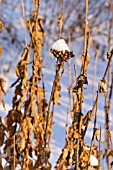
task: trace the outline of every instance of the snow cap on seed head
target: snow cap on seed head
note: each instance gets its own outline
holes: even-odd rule
[[[61,51],[63,51],[64,54],[66,49],[69,53],[70,51],[70,50],[64,39],[60,39],[56,41],[55,41],[52,46],[52,50]]]

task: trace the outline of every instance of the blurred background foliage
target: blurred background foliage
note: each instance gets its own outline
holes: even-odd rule
[[[2,65],[8,65],[1,70],[6,74],[10,69],[11,65],[17,60],[17,56],[20,55],[24,46],[24,20],[28,18],[33,8],[32,4],[32,0],[27,1],[25,0],[24,4],[25,12],[25,18],[22,17],[22,3],[18,0],[12,1],[0,0],[0,19],[3,24],[2,32],[0,36],[0,43],[3,47],[2,55],[3,55]],[[99,0],[101,1],[93,0],[94,1],[89,0],[89,5],[88,20],[90,32],[91,40],[91,45],[94,49],[99,48],[99,56],[102,60],[106,60],[104,57],[108,48],[109,31],[112,27],[111,24],[113,19],[112,16],[113,7],[112,3],[108,0]],[[83,0],[64,0],[64,9],[63,28],[63,32],[62,37],[67,41],[69,33],[71,37],[71,44],[75,43],[72,49],[75,53],[81,55],[83,47],[83,42],[84,26],[85,8],[85,4]],[[46,0],[41,3],[40,17],[41,16],[43,20],[44,27],[46,34],[43,50],[48,52],[52,43],[53,42],[58,39],[58,35],[59,29],[58,24],[58,20],[61,16],[62,4],[60,0]]]

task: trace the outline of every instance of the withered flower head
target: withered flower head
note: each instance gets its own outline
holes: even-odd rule
[[[61,39],[57,40],[57,41],[53,43],[52,48],[51,47],[50,51],[55,57],[55,59],[56,57],[59,62],[64,62],[65,60],[65,62],[71,58],[75,56],[74,55],[72,51],[70,51],[70,50],[64,39]]]

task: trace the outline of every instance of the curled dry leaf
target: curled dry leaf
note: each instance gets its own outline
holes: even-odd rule
[[[4,88],[4,83],[7,81],[5,79],[0,77],[0,89],[2,92],[2,94],[3,92],[5,96],[6,94]]]
[[[8,158],[15,158],[13,156],[14,146],[14,142],[12,138],[8,138],[5,142],[4,152]]]
[[[99,85],[99,90],[100,94],[102,91],[105,95],[108,91],[106,87],[105,88],[105,83],[107,83],[103,80],[100,81],[98,87]]]
[[[15,124],[14,126],[10,126],[7,131],[9,136],[9,137],[13,137],[13,135],[14,135],[16,131],[16,127],[17,127]]]
[[[9,111],[7,116],[6,117],[4,121],[6,125],[7,128],[10,128],[11,127],[14,122],[15,124],[15,122],[20,124],[21,123],[22,113],[19,111],[13,110],[13,109]]]
[[[61,97],[60,93],[61,89],[60,80],[60,74],[58,73],[54,83],[55,83],[55,86],[53,90],[55,90],[53,92],[53,96],[52,101],[54,101],[54,103],[60,105],[59,98]]]
[[[26,139],[23,132],[22,131],[19,133],[20,139],[18,142],[18,147],[20,152],[22,152],[25,147],[26,143]]]
[[[0,19],[0,34],[2,31],[2,29],[4,25],[2,21]]]
[[[0,77],[0,101],[5,109],[5,104],[3,99],[2,96],[2,92],[5,96],[6,94],[4,88],[4,82],[6,82],[6,80]]]
[[[88,84],[87,75],[88,74],[80,74],[77,78],[77,82],[75,87],[73,88],[73,92],[77,93],[82,92],[78,89],[81,88],[82,88],[84,84]],[[78,90],[79,90],[79,91],[78,92]]]
[[[36,89],[35,93],[37,93],[39,98],[38,97],[39,101],[40,102],[43,98],[44,100],[44,93],[47,91],[42,88],[43,87],[38,86]]]
[[[4,141],[4,130],[2,126],[0,124],[0,147],[3,145]]]
[[[95,133],[96,137],[98,135],[100,135],[100,129],[95,128],[97,129],[95,129]]]

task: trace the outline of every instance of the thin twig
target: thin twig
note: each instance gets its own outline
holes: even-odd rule
[[[62,7],[61,14],[59,27],[60,27],[59,35],[59,39],[62,38],[62,32],[63,24],[64,12],[64,0],[62,0]]]
[[[25,46],[27,46],[27,39],[26,28],[25,21],[24,24],[24,38]],[[24,4],[24,0],[22,0],[22,12],[23,20],[25,20],[25,13]]]
[[[105,134],[106,140],[106,151],[110,149],[110,135],[109,137],[110,129],[110,110],[108,105],[110,105],[109,101],[110,101],[108,97],[108,92],[107,93],[105,96],[105,116],[106,118],[105,122],[106,126],[106,134],[105,132],[106,136]],[[109,27],[108,36],[108,52],[110,51],[111,45],[111,37],[112,31],[111,33],[112,29],[112,23],[113,11],[112,14],[112,18],[111,15],[111,9],[109,13],[110,13]],[[108,83],[107,88],[109,91],[110,78],[110,71],[111,73],[110,68],[110,67],[109,65],[107,80]],[[110,168],[110,158],[108,154],[106,158],[108,169],[109,170]],[[110,95],[111,92],[109,94]],[[110,90],[111,91],[111,88]]]
[[[72,116],[72,111],[71,113],[72,109],[72,94],[71,90],[72,90],[70,85],[71,85],[70,81],[71,75],[71,61],[69,59],[67,63],[68,63],[68,88],[69,102],[70,108],[71,118]],[[68,45],[70,49],[70,34],[68,37]]]
[[[100,166],[101,154],[101,142],[102,138],[101,140],[102,136],[102,127],[100,125],[100,132],[99,145],[99,158],[98,163],[99,161],[98,170],[100,170]]]
[[[51,102],[53,101],[54,91],[56,85],[56,79],[57,79],[57,77],[59,74],[62,63],[60,63],[59,65],[57,63],[56,74],[54,79],[53,86],[52,86],[52,90],[50,95],[49,104],[48,104],[48,110],[47,110],[46,129],[45,129],[45,140],[46,140],[47,127],[48,127],[48,124],[49,122],[48,121],[49,121],[50,115],[51,113],[50,113]],[[53,109],[52,110],[54,110],[54,102],[53,102]],[[52,114],[52,120],[53,120],[53,114]],[[54,112],[53,113],[54,113]]]
[[[96,105],[98,101],[98,98],[100,93],[97,93],[97,95],[92,109],[90,112],[90,118],[87,122],[87,126],[85,128],[83,137],[83,139],[85,135],[89,124],[90,120],[93,115],[94,110]],[[112,58],[113,53],[113,49],[110,53],[109,60],[104,74],[102,79],[105,80],[106,75],[108,71]]]
[[[15,134],[13,137],[14,149],[14,170],[15,170],[16,166],[16,156],[15,143]]]
[[[96,129],[97,115],[98,104],[99,96],[100,92],[99,94],[99,86],[98,88],[98,93],[97,91],[98,95],[98,98],[96,103],[96,107],[94,121],[94,125],[93,134],[92,138],[91,143],[89,154],[88,160],[88,164],[87,167],[88,165],[88,170],[89,170],[89,163],[92,149],[93,143],[95,136]]]
[[[66,123],[66,128],[65,126],[66,132],[66,144],[68,144],[68,110],[67,110]]]
[[[88,14],[88,0],[86,0],[86,4],[85,13],[85,23],[84,36],[84,53],[86,53],[86,49],[87,37],[87,32],[88,20],[87,22]]]
[[[95,98],[94,92],[95,84],[96,72],[96,68],[98,57],[98,49],[96,49],[96,54],[94,64],[94,70],[93,83],[92,89],[93,97],[93,103]]]
[[[109,69],[112,58],[113,53],[113,49],[109,52],[108,57],[108,61],[109,59],[106,70],[105,71],[104,75],[102,79],[105,80],[105,78]]]

